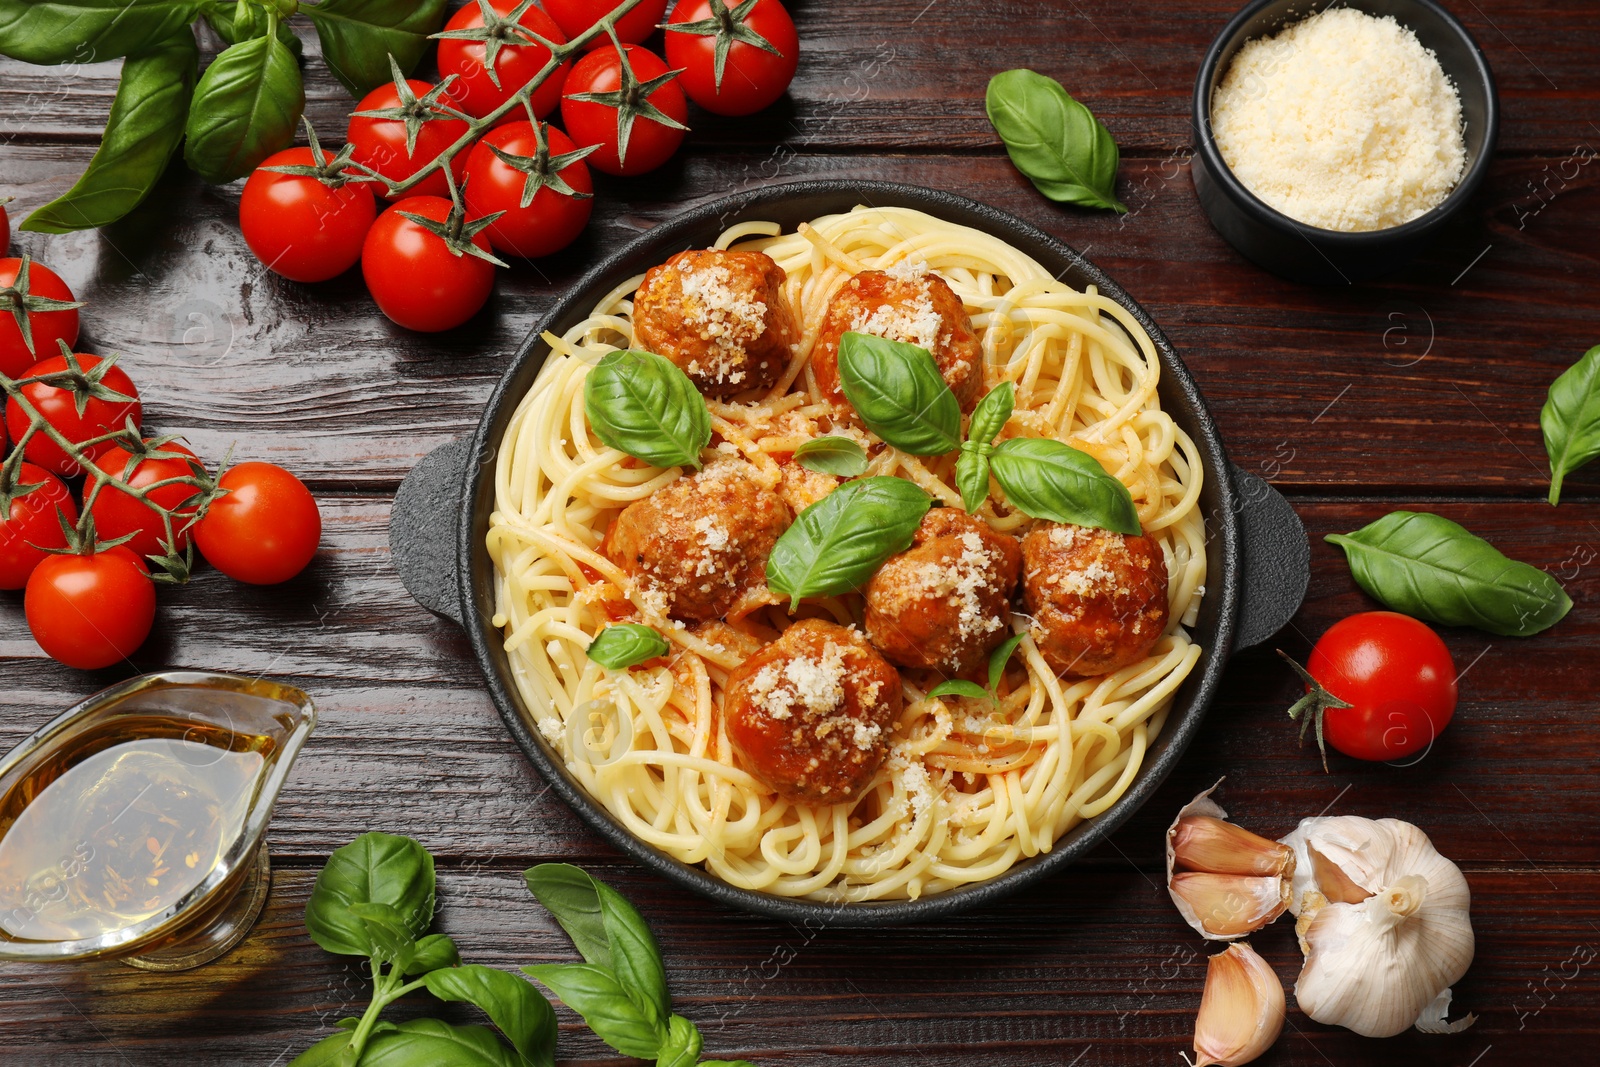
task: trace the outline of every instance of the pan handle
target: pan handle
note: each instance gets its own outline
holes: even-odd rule
[[[1241,611],[1233,646],[1236,651],[1265,642],[1287,624],[1301,606],[1310,581],[1310,549],[1305,527],[1289,502],[1264,479],[1233,464],[1232,471],[1239,504],[1239,522],[1242,562]]]
[[[470,439],[463,437],[436,448],[415,465],[402,482],[392,506],[389,528],[390,552],[404,587],[422,607],[462,625],[463,618],[460,600],[456,534],[461,513]]]

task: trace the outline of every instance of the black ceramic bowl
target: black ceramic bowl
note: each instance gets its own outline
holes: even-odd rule
[[[1305,532],[1291,507],[1265,482],[1231,466],[1192,378],[1161,331],[1118,285],[1064,244],[1012,216],[948,193],[889,183],[828,180],[782,184],[701,204],[634,240],[580,279],[529,334],[494,391],[474,436],[441,447],[423,459],[406,479],[394,503],[390,544],[401,579],[421,604],[465,626],[493,699],[516,741],[557,794],[609,843],[673,881],[733,906],[791,921],[867,926],[927,920],[996,899],[1069,864],[1126,820],[1159,787],[1197,731],[1232,650],[1260,642],[1275,632],[1296,612],[1308,584],[1309,552]],[[914,208],[1004,239],[1077,288],[1092,284],[1127,308],[1150,334],[1161,360],[1160,402],[1196,444],[1206,478],[1200,504],[1208,518],[1208,581],[1194,636],[1204,651],[1198,665],[1176,694],[1166,724],[1129,788],[1109,810],[1066,833],[1049,853],[1023,862],[993,880],[912,901],[830,904],[739,889],[640,842],[568,774],[559,755],[540,735],[516,688],[501,634],[490,622],[494,609],[493,567],[483,544],[493,503],[494,458],[513,411],[535,380],[549,352],[539,337],[547,330],[559,335],[584,318],[602,295],[680,250],[707,246],[723,229],[746,220],[772,220],[791,232],[799,223],[862,205]]]
[[[1198,197],[1214,227],[1242,254],[1267,270],[1292,280],[1326,284],[1347,284],[1394,270],[1416,255],[1451,219],[1463,211],[1487,174],[1498,135],[1498,101],[1493,76],[1485,56],[1465,27],[1433,0],[1253,0],[1227,24],[1208,50],[1196,79],[1191,120],[1197,149],[1190,166]],[[1306,225],[1270,207],[1237,179],[1218,151],[1211,131],[1211,105],[1216,88],[1238,50],[1250,40],[1272,34],[1336,3],[1377,16],[1391,16],[1414,32],[1422,45],[1435,53],[1446,75],[1454,82],[1461,99],[1467,160],[1461,183],[1436,207],[1403,225],[1375,231],[1343,232]]]

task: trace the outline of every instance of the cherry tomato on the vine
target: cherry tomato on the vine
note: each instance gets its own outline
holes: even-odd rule
[[[50,657],[78,669],[99,669],[126,659],[146,640],[152,627],[156,605],[155,590],[144,562],[125,547],[115,546],[96,553],[53,555],[40,562],[27,581],[24,599],[25,616],[35,640]]]
[[[1426,750],[1451,721],[1457,702],[1456,670],[1445,644],[1428,625],[1396,612],[1375,611],[1350,616],[1330,627],[1313,649],[1305,668],[1322,692],[1337,699],[1329,702],[1308,685],[1308,714],[1320,715],[1320,732],[1336,750],[1359,759],[1377,761],[1397,760]]]
[[[476,117],[485,116],[506,102],[512,95],[531,81],[551,57],[548,49],[515,33],[518,24],[545,39],[560,44],[568,40],[557,24],[537,6],[529,6],[515,22],[505,18],[518,6],[520,0],[488,0],[498,18],[486,27],[481,6],[474,0],[459,9],[446,24],[444,33],[476,33],[477,37],[441,37],[437,51],[437,65],[441,79],[454,73],[457,78],[450,91],[462,111]],[[530,97],[535,114],[541,118],[551,113],[560,102],[561,86],[570,63],[559,65]],[[513,121],[525,117],[523,109],[517,108],[500,121]],[[491,78],[487,56],[491,41],[494,49],[493,68],[495,78]]]
[[[79,314],[76,308],[53,310],[25,310],[32,337],[32,350],[28,346],[18,323],[18,299],[26,307],[36,307],[41,303],[74,302],[73,292],[56,273],[40,263],[29,261],[25,283],[19,280],[24,260],[15,257],[0,259],[0,372],[16,379],[37,362],[59,354],[61,341],[70,348],[76,343],[79,333]]]
[[[62,529],[58,513],[70,524],[76,523],[79,512],[70,492],[61,480],[41,467],[25,462],[18,469],[18,484],[40,487],[11,501],[9,517],[0,518],[0,589],[22,589],[36,566],[48,556],[46,549],[67,547],[67,538]]]
[[[710,112],[728,116],[745,116],[764,109],[783,95],[796,73],[800,42],[793,21],[779,0],[759,0],[743,19],[723,23],[714,15],[711,0],[682,0],[672,12],[665,35],[667,63],[684,71],[679,80],[690,99]],[[720,37],[730,38],[722,69],[719,73],[715,57]],[[672,29],[687,25],[698,27],[693,33]],[[725,6],[736,9],[737,2]]]
[[[464,323],[484,305],[493,287],[493,263],[451,246],[443,236],[405,216],[416,215],[447,227],[452,215],[451,201],[437,197],[410,197],[395,204],[382,213],[369,232],[363,250],[362,271],[370,293],[384,314],[401,326],[423,332],[442,331]],[[475,224],[467,224],[460,236],[487,254],[491,248],[488,238]]]
[[[207,561],[229,577],[251,584],[275,584],[289,580],[302,571],[315,555],[321,532],[320,512],[311,493],[293,474],[274,464],[247,461],[225,471],[217,484],[230,492],[214,501],[193,529],[196,546]]]
[[[618,5],[612,0],[544,0],[544,7],[570,40],[592,26]],[[615,27],[619,41],[638,44],[650,37],[665,15],[668,0],[644,0],[619,20]],[[609,44],[609,38],[602,32],[592,39],[587,47],[593,49]]]
[[[592,180],[582,159],[568,158],[577,146],[557,128],[543,126],[543,146],[532,124],[525,121],[500,126],[485,135],[468,156],[465,196],[469,216],[480,217],[503,211],[485,230],[495,250],[528,258],[545,256],[569,245],[587,224],[592,208]],[[490,146],[529,162],[514,167],[496,155]],[[531,181],[536,191],[527,207],[522,206],[524,191]]]
[[[320,164],[309,147],[292,147],[270,156],[248,178],[240,199],[240,226],[247,244],[262,263],[277,274],[299,283],[328,280],[347,270],[359,260],[363,240],[377,214],[370,183],[345,181],[331,185],[314,175]],[[303,173],[280,173],[267,167],[304,167]]]
[[[104,540],[113,540],[131,532],[134,536],[125,545],[140,557],[165,554],[165,526],[158,512],[121,488],[108,484],[101,488],[90,507],[98,536]],[[131,453],[118,445],[95,457],[95,465],[123,479],[136,490],[155,483],[194,475],[187,460],[199,460],[191,450],[176,442],[167,442],[154,450],[161,456],[170,458],[147,457],[138,461],[131,475],[126,474]],[[148,499],[176,514],[171,518],[175,550],[181,553],[188,544],[189,532],[184,528],[196,509],[179,507],[198,492],[192,485],[177,483],[148,490]]]
[[[136,429],[141,421],[141,406],[133,382],[119,365],[103,365],[102,357],[86,354],[72,355],[80,370],[74,381],[59,386],[37,381],[20,387],[22,395],[56,431],[75,445],[123,428],[130,417]],[[27,460],[68,478],[82,472],[80,466],[57,444],[42,431],[35,433],[23,449]],[[5,417],[11,440],[19,442],[31,423],[27,414],[14,399],[7,401]],[[25,370],[24,377],[34,377],[71,371],[67,357],[59,355],[39,362]],[[96,380],[103,387],[132,399],[127,401],[94,396],[89,389]],[[115,446],[108,441],[91,449],[92,456]],[[84,398],[83,410],[77,410],[80,397]]]
[[[346,135],[353,148],[352,161],[368,167],[392,181],[403,181],[433,161],[469,129],[466,122],[439,111],[439,105],[456,105],[452,96],[421,80],[407,79],[403,92],[395,83],[377,87],[359,101],[356,111],[384,111],[384,116],[353,114]],[[442,168],[435,171],[402,196],[448,196],[448,183]],[[449,165],[458,186],[467,153],[458,151]],[[407,153],[408,128],[416,131],[412,151]],[[381,183],[376,188],[387,197]]]
[[[589,52],[572,69],[563,88],[562,116],[566,131],[576,144],[600,146],[586,161],[603,172],[621,176],[642,174],[660,166],[672,156],[682,142],[686,133],[687,103],[666,63],[652,52],[636,45],[624,45],[625,60],[615,47]]]

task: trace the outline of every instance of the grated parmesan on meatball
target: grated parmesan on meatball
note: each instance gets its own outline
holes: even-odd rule
[[[1054,523],[1040,523],[1022,540],[1024,598],[1034,621],[1030,632],[1044,659],[1060,674],[1087,677],[1111,673],[1145,658],[1164,632],[1169,618],[1167,569],[1160,545],[1146,535],[1129,536],[1105,530]]]

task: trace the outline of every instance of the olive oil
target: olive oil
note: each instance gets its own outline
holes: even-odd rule
[[[82,734],[34,768],[0,799],[0,940],[60,942],[96,938],[123,930],[172,908],[206,880],[241,833],[263,773],[272,760],[277,743],[269,736],[241,733],[183,718],[141,714],[118,717]]]

